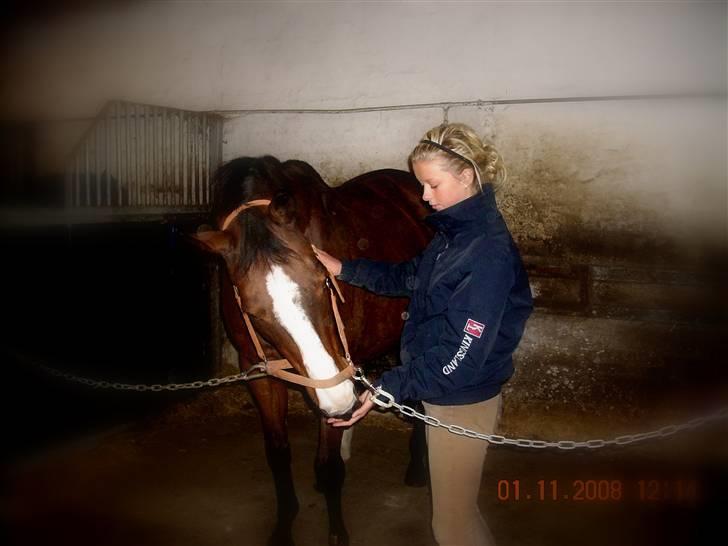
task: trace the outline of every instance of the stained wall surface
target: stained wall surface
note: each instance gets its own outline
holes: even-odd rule
[[[0,93],[0,113],[3,119],[38,123],[34,142],[36,170],[48,174],[62,169],[64,156],[83,130],[85,123],[111,98],[196,110],[327,109],[374,107],[483,99],[482,108],[452,108],[448,118],[470,122],[499,146],[510,163],[512,191],[536,206],[547,196],[552,207],[537,218],[529,236],[551,238],[563,212],[590,219],[597,229],[663,230],[679,237],[696,233],[725,239],[726,125],[726,5],[719,2],[640,3],[355,3],[239,3],[138,2],[99,9],[87,9],[19,23],[6,34]],[[404,167],[408,150],[425,129],[443,120],[439,108],[350,114],[249,114],[229,119],[225,157],[270,153],[283,159],[295,157],[310,161],[331,184],[378,167]],[[719,97],[671,101],[564,102],[564,98],[656,94],[715,94]],[[525,100],[525,104],[488,106],[488,100]],[[51,120],[76,120],[61,125]]]
[[[61,170],[64,156],[102,104],[113,98],[194,110],[218,111],[226,114],[224,158],[266,154],[309,161],[332,186],[363,172],[384,167],[406,168],[406,155],[425,130],[447,119],[471,124],[503,153],[511,175],[499,194],[500,206],[527,261],[539,307],[520,352],[522,362],[511,397],[524,403],[563,400],[563,377],[587,383],[577,394],[584,400],[606,403],[605,382],[651,377],[660,385],[660,369],[685,370],[689,360],[670,348],[677,325],[724,317],[725,293],[714,279],[725,272],[725,251],[728,247],[726,137],[727,12],[725,2],[591,3],[237,3],[138,2],[108,9],[79,11],[16,26],[6,37],[0,103],[2,119],[34,124],[34,171],[43,175]],[[632,344],[625,331],[659,323],[649,347]],[[624,357],[615,347],[625,348],[628,363],[618,374],[597,355],[611,349],[613,361]],[[482,100],[475,106],[408,108],[419,103]],[[544,367],[551,358],[559,358],[558,372]],[[341,113],[334,110],[367,107],[374,111]],[[638,95],[678,95],[682,97],[634,99]],[[712,372],[716,368],[704,357],[697,363]],[[709,338],[723,352],[720,334]],[[703,334],[684,334],[688,344]],[[646,386],[630,400],[636,405]]]

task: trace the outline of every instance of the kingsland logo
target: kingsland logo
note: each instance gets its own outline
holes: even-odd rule
[[[469,334],[465,334],[460,346],[457,352],[450,362],[444,366],[443,365],[442,372],[444,375],[448,375],[454,371],[458,368],[460,362],[464,359],[471,344],[473,339]]]

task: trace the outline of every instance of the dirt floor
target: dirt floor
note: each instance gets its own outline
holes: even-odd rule
[[[264,545],[274,522],[274,500],[272,482],[264,459],[262,436],[255,410],[247,401],[233,408],[235,397],[224,400],[208,393],[190,402],[178,404],[160,414],[85,436],[15,461],[5,470],[2,508],[8,544],[131,545]],[[679,437],[650,442],[647,446],[584,452],[558,452],[491,446],[482,482],[480,504],[500,546],[556,546],[589,544],[594,546],[705,545],[728,508],[728,489],[726,452],[713,449],[717,440],[725,441],[725,424]],[[372,415],[355,429],[344,494],[344,508],[352,546],[435,545],[429,530],[430,504],[427,487],[411,488],[402,483],[408,459],[408,424],[392,415]],[[327,525],[324,498],[314,490],[313,462],[317,423],[302,403],[293,403],[290,419],[294,472],[301,509],[293,529],[297,545],[325,545]]]

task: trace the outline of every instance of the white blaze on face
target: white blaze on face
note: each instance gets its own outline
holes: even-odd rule
[[[271,272],[266,277],[266,286],[273,303],[273,309],[277,320],[289,333],[297,345],[302,356],[304,365],[309,376],[314,379],[327,379],[337,374],[338,370],[331,355],[327,353],[318,335],[302,307],[299,287],[283,270],[280,266],[273,266]],[[324,389],[315,389],[319,402],[319,407],[329,415],[343,414],[352,408],[356,400],[353,386],[350,381],[345,381],[336,386]]]

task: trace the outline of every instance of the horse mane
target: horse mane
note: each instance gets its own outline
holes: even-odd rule
[[[215,173],[212,183],[213,195],[213,205],[212,212],[214,220],[223,218],[242,203],[258,198],[271,196],[272,201],[284,202],[289,196],[289,180],[282,171],[280,161],[272,156],[263,156],[258,158],[243,157],[234,159],[220,166]],[[262,261],[268,264],[281,264],[296,254],[273,233],[267,221],[261,221],[261,216],[252,209],[239,214],[235,220],[240,227],[239,256],[239,269],[244,273],[257,261]]]

